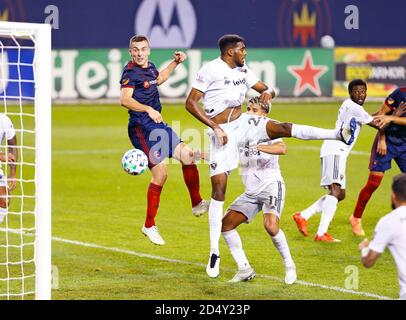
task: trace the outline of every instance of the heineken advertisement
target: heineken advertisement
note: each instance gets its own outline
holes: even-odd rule
[[[247,59],[248,66],[254,71],[261,80],[277,89],[280,96],[289,97],[306,97],[331,96],[334,70],[333,55],[333,49],[249,49]],[[85,49],[81,50],[53,50],[53,79],[52,98],[57,99],[79,99],[119,98],[119,85],[122,69],[129,59],[128,51],[124,49]],[[161,98],[182,98],[187,96],[196,74],[203,64],[219,56],[219,49],[194,49],[186,51],[188,58],[183,64],[179,65],[170,78],[160,88]],[[159,70],[172,60],[173,50],[153,49],[150,58]]]
[[[406,81],[406,48],[337,48],[335,52],[336,72],[334,86],[334,96],[341,97],[345,97],[348,95],[347,90],[348,81],[358,78],[364,79],[368,84],[368,96],[386,96],[399,86],[403,86]]]

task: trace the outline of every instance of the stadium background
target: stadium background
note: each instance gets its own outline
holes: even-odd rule
[[[273,257],[269,294],[257,281],[252,287],[242,285],[236,290],[227,288],[224,276],[218,284],[206,281],[202,267],[205,262],[208,240],[207,223],[188,217],[179,223],[176,212],[183,217],[189,215],[186,196],[179,178],[176,166],[171,166],[172,181],[163,197],[158,221],[162,226],[164,238],[175,244],[161,249],[150,246],[137,229],[142,223],[145,207],[145,191],[149,174],[137,178],[124,176],[119,167],[120,156],[130,146],[126,136],[126,112],[118,107],[119,81],[123,65],[128,60],[127,43],[132,34],[141,33],[150,36],[152,49],[151,59],[159,68],[167,62],[175,48],[187,51],[188,59],[159,90],[165,102],[183,102],[194,76],[203,63],[218,56],[217,40],[223,33],[237,33],[245,37],[248,50],[247,62],[261,79],[277,88],[282,101],[296,102],[288,105],[274,104],[274,118],[332,128],[339,103],[318,103],[327,97],[339,101],[347,96],[346,86],[349,80],[360,77],[368,82],[368,100],[381,99],[395,88],[406,83],[406,50],[404,46],[405,19],[402,15],[405,4],[402,0],[379,1],[345,0],[341,1],[313,0],[281,1],[251,0],[198,1],[188,0],[123,0],[116,4],[106,0],[69,1],[25,0],[0,0],[0,21],[43,22],[53,14],[60,19],[47,21],[53,24],[53,83],[52,94],[55,104],[53,114],[53,203],[54,263],[59,269],[59,289],[54,289],[54,299],[90,298],[159,299],[213,298],[292,299],[345,299],[395,297],[397,293],[396,275],[390,256],[375,270],[362,276],[367,280],[358,288],[373,296],[338,291],[314,292],[309,285],[295,291],[271,280],[273,275],[282,276],[281,262],[271,247],[266,254],[259,249],[249,249],[258,233],[266,241],[259,221],[243,231],[248,238],[246,248],[253,260],[264,259],[257,268],[265,274],[269,256]],[[290,221],[291,212],[306,206],[322,192],[318,187],[318,156],[319,142],[301,143],[288,141],[289,155],[281,161],[288,188],[288,196],[283,227],[287,230],[293,253],[301,256],[305,264],[312,263],[333,271],[331,275],[306,266],[298,278],[335,287],[343,287],[346,265],[358,265],[357,240],[350,234],[347,219],[355,203],[355,198],[367,175],[368,153],[375,131],[365,128],[355,151],[347,198],[338,210],[333,229],[346,241],[345,248],[331,250],[300,239]],[[176,260],[193,261],[191,271],[188,265],[179,268],[161,266],[163,260],[144,260],[135,254],[127,258],[123,252],[83,249],[58,239],[88,243]],[[365,226],[370,236],[379,217],[388,211],[388,193],[391,177],[398,172],[397,168],[389,172],[371,204],[371,219]],[[168,123],[180,121],[182,130],[196,127],[203,133],[203,127],[186,114],[181,104],[165,104],[164,118]],[[358,8],[359,20],[358,29],[346,29],[346,20],[352,13],[345,12],[347,5]],[[243,190],[236,174],[231,181],[228,202]],[[203,194],[210,195],[206,165],[200,165]],[[335,48],[321,48],[320,38],[330,34],[335,41]],[[183,274],[185,291],[167,292]],[[199,248],[183,244],[180,234],[191,231],[190,243],[200,243]],[[234,265],[228,256],[223,262],[231,276]],[[366,109],[371,112],[379,109],[379,103],[366,103]],[[152,282],[153,293],[143,292],[141,286]],[[343,261],[342,252],[348,254],[352,262]],[[301,250],[310,252],[311,258],[302,257]],[[386,276],[376,283],[374,279],[384,272]],[[185,199],[184,204],[174,203],[177,198]],[[126,287],[132,280],[137,287]],[[170,282],[160,289],[165,278]],[[303,187],[310,192],[303,196]],[[228,249],[222,246],[225,257]],[[202,289],[196,293],[195,286]]]

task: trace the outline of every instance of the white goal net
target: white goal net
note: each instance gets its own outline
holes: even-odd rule
[[[0,299],[51,299],[51,293],[51,35],[50,25],[6,22],[0,22],[0,100],[3,105],[0,111],[1,164],[0,181]],[[15,129],[10,128],[10,119]]]

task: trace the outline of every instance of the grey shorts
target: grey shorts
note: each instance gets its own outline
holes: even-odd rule
[[[256,196],[249,195],[245,193],[241,195],[229,206],[229,210],[240,212],[245,215],[247,218],[246,224],[250,222],[254,219],[258,212],[262,210],[263,214],[267,214],[271,213],[276,215],[280,220],[282,211],[284,206],[285,198],[285,185],[283,181],[274,181],[267,189]]]

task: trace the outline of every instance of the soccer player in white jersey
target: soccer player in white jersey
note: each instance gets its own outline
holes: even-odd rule
[[[367,239],[360,243],[359,248],[361,251],[361,263],[367,268],[372,267],[383,252],[388,247],[394,259],[397,266],[401,300],[406,300],[406,174],[402,173],[394,177],[392,185],[392,193],[391,195],[393,211],[381,218],[376,226],[373,239],[370,243]]]
[[[219,241],[221,234],[221,226],[228,174],[232,170],[238,167],[238,145],[246,140],[256,144],[260,140],[266,140],[284,137],[294,137],[305,140],[318,139],[327,139],[342,140],[351,145],[355,125],[354,121],[344,124],[340,130],[330,130],[273,121],[268,118],[254,116],[243,113],[241,107],[248,89],[252,88],[258,92],[262,103],[268,103],[275,95],[275,91],[259,80],[245,64],[246,50],[243,38],[237,35],[224,35],[219,39],[220,57],[209,62],[202,67],[198,73],[186,101],[186,109],[202,122],[211,128],[208,132],[210,140],[210,170],[212,189],[211,200],[209,208],[210,243],[210,256],[206,271],[210,277],[217,277],[219,273]],[[199,101],[203,98],[204,109],[200,108]]]
[[[253,146],[247,145],[239,149],[242,168],[242,177],[245,188],[245,192],[241,195],[231,204],[222,221],[222,234],[238,267],[238,271],[230,282],[246,281],[255,277],[255,272],[247,260],[240,237],[236,229],[241,223],[249,223],[262,209],[264,226],[276,248],[282,256],[285,267],[285,284],[293,284],[297,278],[295,265],[292,258],[284,232],[278,227],[284,205],[285,197],[285,185],[281,174],[278,160],[280,155],[286,154],[286,146],[281,139],[275,139]],[[261,103],[258,97],[253,97],[249,101],[246,114],[267,117],[271,105]]]
[[[8,150],[8,155],[0,154],[0,162],[8,164],[9,168],[9,172],[7,182],[2,169],[0,166],[0,224],[3,221],[7,213],[8,208],[9,204],[9,192],[16,188],[16,162],[18,157],[17,142],[15,131],[12,123],[8,116],[7,117],[4,113],[0,113],[0,148],[3,140],[7,140]]]
[[[336,211],[338,202],[344,200],[345,196],[346,182],[346,164],[348,156],[356,141],[360,132],[361,126],[365,124],[375,127],[373,117],[366,112],[363,107],[367,94],[367,85],[362,79],[355,79],[349,83],[348,88],[350,98],[344,101],[339,110],[336,125],[338,127],[349,118],[356,118],[356,127],[353,144],[349,145],[339,141],[326,140],[323,144],[320,151],[321,167],[321,180],[320,185],[329,190],[328,194],[321,197],[309,207],[301,212],[294,213],[293,218],[297,225],[299,230],[304,236],[308,236],[307,225],[308,220],[317,212],[322,212],[319,227],[314,239],[315,241],[330,242],[340,242],[327,232],[329,225],[333,218]]]

